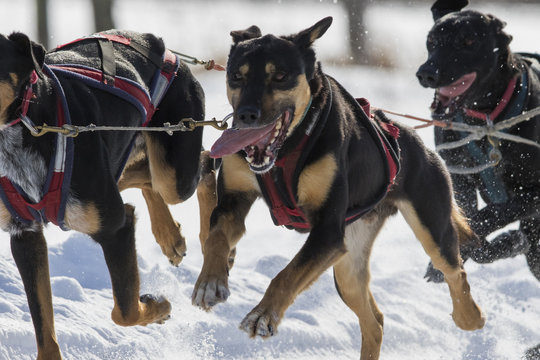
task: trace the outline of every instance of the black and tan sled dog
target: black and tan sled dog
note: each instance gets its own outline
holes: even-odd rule
[[[483,314],[472,298],[459,253],[458,242],[473,235],[453,201],[449,175],[437,156],[424,147],[417,135],[408,128],[391,125],[380,113],[371,120],[356,100],[334,79],[324,74],[316,61],[312,43],[324,34],[331,24],[333,18],[325,18],[310,28],[290,36],[262,35],[257,27],[232,32],[233,42],[227,65],[227,92],[234,111],[233,128],[226,131],[212,147],[211,156],[221,157],[223,162],[218,179],[218,205],[212,214],[209,238],[203,243],[204,263],[192,296],[193,304],[207,310],[229,297],[228,274],[232,252],[245,230],[244,220],[254,201],[261,196],[266,200],[275,223],[310,233],[306,242],[296,256],[271,282],[262,300],[243,320],[240,327],[251,336],[265,338],[276,335],[279,322],[298,294],[306,289],[330,266],[334,267],[335,284],[343,300],[358,317],[362,334],[362,359],[378,359],[383,333],[383,316],[370,291],[369,258],[373,242],[388,216],[400,210],[436,266],[445,274],[453,304],[452,318],[460,328],[470,330],[482,328],[485,322]],[[398,147],[402,152],[398,163]]]
[[[504,31],[505,23],[497,17],[474,10],[460,10],[467,5],[468,0],[437,0],[431,8],[435,22],[427,37],[428,59],[418,68],[417,76],[421,85],[435,89],[435,98],[431,109],[433,118],[449,123],[482,126],[498,126],[520,114],[538,108],[540,104],[540,55],[536,54],[512,52],[509,45],[513,37]],[[540,280],[540,218],[538,202],[540,195],[540,115],[503,129],[503,139],[487,136],[465,142],[456,147],[452,145],[465,140],[471,133],[436,127],[434,140],[451,172],[457,201],[469,219],[470,225],[481,240],[473,247],[469,246],[462,249],[462,255],[481,263],[489,263],[499,259],[525,254],[530,271]],[[502,232],[489,242],[486,237],[496,231],[519,220],[519,229]],[[477,198],[477,191],[486,205],[480,208]]]
[[[178,225],[171,217],[166,204],[177,203],[191,196],[199,184],[202,131],[169,134],[153,132],[117,131],[85,132],[73,137],[58,133],[43,133],[43,126],[73,126],[100,125],[161,127],[165,123],[177,124],[181,118],[204,119],[204,94],[187,67],[166,49],[161,39],[150,34],[110,31],[75,41],[49,52],[22,33],[0,36],[0,194],[0,227],[11,234],[11,250],[23,281],[36,334],[39,359],[61,359],[55,334],[46,244],[43,233],[43,224],[49,222],[90,235],[102,247],[111,278],[114,298],[113,321],[123,326],[142,325],[165,321],[169,316],[171,306],[167,300],[149,295],[140,296],[134,229],[134,207],[124,204],[119,191],[129,187],[141,187],[147,202],[157,240],[172,263],[179,264],[185,251],[185,244]]]

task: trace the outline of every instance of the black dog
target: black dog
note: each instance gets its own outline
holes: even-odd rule
[[[310,233],[298,255],[272,281],[262,300],[242,321],[241,328],[251,336],[269,337],[276,334],[278,324],[297,295],[309,287],[328,267],[333,266],[336,286],[343,300],[358,316],[362,333],[362,359],[378,359],[383,333],[383,318],[369,289],[369,258],[373,241],[387,218],[399,209],[403,214],[437,267],[445,274],[454,306],[453,319],[460,328],[471,330],[484,326],[484,317],[472,298],[458,251],[458,240],[464,240],[473,235],[453,202],[449,176],[436,156],[426,149],[412,129],[386,123],[380,113],[376,115],[378,121],[369,118],[355,99],[336,81],[323,73],[315,58],[311,44],[324,34],[333,20],[326,18],[296,35],[280,37],[270,35],[262,36],[257,27],[231,33],[234,42],[229,55],[227,70],[228,97],[234,111],[233,129],[227,130],[212,148],[211,156],[222,157],[223,162],[218,181],[218,205],[212,213],[210,235],[203,245],[204,263],[192,296],[193,303],[207,310],[229,297],[228,276],[230,253],[245,231],[244,219],[256,197],[263,196],[269,205],[274,223]],[[401,149],[401,170],[397,176],[398,159],[392,155],[399,145]],[[379,130],[379,126],[388,128],[388,133]]]
[[[101,245],[111,277],[115,304],[111,318],[122,326],[141,325],[167,320],[170,310],[169,301],[148,295],[139,296],[139,280],[135,247],[133,206],[123,204],[119,191],[130,186],[143,189],[154,227],[161,231],[158,241],[172,262],[178,264],[186,248],[178,226],[171,218],[165,203],[177,203],[191,196],[198,184],[202,130],[186,133],[143,133],[133,131],[111,132],[85,132],[73,138],[51,133],[38,137],[33,136],[45,124],[139,126],[143,123],[158,127],[168,122],[176,124],[182,118],[204,119],[203,91],[187,67],[165,49],[163,41],[150,34],[111,31],[73,42],[49,53],[20,33],[0,37],[0,171],[1,179],[0,226],[10,233],[12,252],[24,284],[35,329],[38,349],[38,359],[61,359],[55,335],[46,245],[42,230],[43,223],[50,221],[66,229],[71,229],[88,234]]]
[[[529,54],[513,53],[509,47],[512,37],[503,31],[504,23],[496,17],[471,10],[460,11],[468,1],[437,1],[432,8],[435,24],[429,33],[427,41],[428,59],[418,70],[417,77],[423,86],[437,89],[432,109],[433,118],[473,125],[487,126],[498,123],[540,106],[540,58]],[[540,216],[538,202],[540,198],[540,144],[540,128],[540,116],[521,122],[505,130],[506,134],[518,137],[517,141],[486,137],[453,149],[439,151],[447,165],[456,168],[452,178],[458,204],[463,208],[472,228],[481,240],[475,247],[462,248],[462,255],[471,257],[475,262],[486,263],[524,253],[532,273],[540,280]],[[435,141],[438,147],[465,138],[469,133],[435,128]],[[486,241],[486,236],[516,221],[520,222],[519,230],[504,232],[490,242]],[[477,190],[487,206],[478,209]],[[436,276],[430,270],[428,277]],[[532,141],[532,145],[523,142]]]

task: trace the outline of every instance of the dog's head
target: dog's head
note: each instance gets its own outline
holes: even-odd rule
[[[232,129],[225,131],[212,148],[212,156],[219,157],[243,150],[252,171],[262,174],[274,166],[278,151],[303,118],[311,98],[310,81],[313,77],[315,69],[315,55],[312,45],[314,41],[323,35],[332,23],[332,17],[327,17],[309,28],[293,35],[277,37],[273,35],[262,36],[258,27],[253,26],[245,30],[231,32],[233,43],[229,56],[227,67],[227,94],[234,113]]]
[[[45,50],[42,46],[33,42],[25,35],[21,33],[13,33],[7,37],[0,35],[0,124],[5,123],[8,119],[8,110],[11,104],[13,104],[21,92],[22,88],[27,82],[33,70],[36,70],[40,74],[44,62]]]
[[[427,37],[428,60],[420,66],[416,74],[421,86],[437,89],[433,109],[434,113],[442,115],[451,113],[457,108],[464,105],[469,106],[491,91],[497,78],[501,75],[502,68],[508,67],[510,50],[509,45],[512,37],[503,31],[505,24],[494,16],[471,10],[459,11],[467,4],[467,0],[439,0],[432,6],[432,11],[435,22]]]

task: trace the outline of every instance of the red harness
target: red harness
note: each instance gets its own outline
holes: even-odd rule
[[[63,90],[56,76],[75,78],[84,82],[89,85],[109,92],[133,104],[141,112],[141,122],[144,127],[148,124],[176,74],[179,67],[179,59],[167,49],[160,59],[162,66],[158,66],[149,92],[134,81],[90,68],[78,65],[44,65],[43,69],[47,76],[53,81],[57,95],[57,122],[56,126],[60,127],[66,124],[71,124],[69,113]],[[69,230],[64,223],[65,209],[70,186],[73,157],[73,139],[65,137],[61,134],[57,134],[55,154],[51,162],[45,188],[45,194],[38,203],[30,203],[26,194],[6,177],[0,177],[0,196],[13,217],[20,222],[28,224],[33,221],[44,223],[50,221],[59,226],[64,230]],[[27,116],[28,108],[33,95],[32,87],[37,81],[37,75],[34,71],[25,90],[21,106],[21,113],[18,119],[11,122],[5,127],[12,126],[22,121],[31,131],[36,132],[33,123]],[[133,48],[146,56],[154,55],[143,53],[144,49],[125,37],[114,35],[102,34],[91,38],[120,43]],[[114,53],[109,53],[109,59],[103,58],[103,63],[114,61]],[[88,39],[82,38],[68,44]]]
[[[312,136],[312,130],[314,126],[309,126],[303,138],[293,151],[278,159],[273,168],[268,172],[257,176],[263,195],[270,208],[271,215],[275,225],[285,226],[291,229],[304,230],[311,230],[311,225],[308,218],[298,205],[293,189],[293,184],[297,183],[295,175],[303,164],[299,164],[301,157],[309,143],[317,138]],[[399,159],[397,153],[397,147],[392,147],[385,134],[366,117],[363,122],[372,137],[378,139],[379,149],[385,154],[388,185],[373,203],[358,207],[348,209],[345,221],[346,224],[350,224],[368,212],[386,195],[399,171]],[[399,135],[399,129],[390,123],[379,122],[380,127],[395,141]],[[362,98],[357,100],[365,114],[369,116],[370,112],[369,102]]]

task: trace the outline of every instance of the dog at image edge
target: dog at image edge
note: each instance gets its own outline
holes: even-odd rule
[[[417,77],[423,86],[436,89],[432,110],[432,117],[446,121],[485,126],[491,121],[495,125],[540,106],[540,55],[528,53],[513,53],[509,47],[512,37],[503,30],[505,23],[495,16],[472,10],[461,10],[469,2],[439,0],[431,7],[435,23],[429,33],[427,42],[428,60],[418,68]],[[440,151],[441,156],[449,167],[468,168],[488,164],[494,153],[500,159],[494,166],[468,174],[452,173],[456,200],[463,210],[480,241],[462,246],[464,260],[469,257],[478,263],[490,263],[497,260],[525,254],[530,271],[540,280],[540,217],[538,211],[538,200],[540,196],[540,115],[503,130],[509,135],[517,137],[517,141],[485,137],[456,148]],[[435,128],[435,142],[438,147],[460,140],[470,133]],[[505,231],[487,242],[486,237],[492,233],[519,220],[519,229]],[[431,268],[426,276],[433,280],[443,280]],[[477,191],[486,205],[479,209]],[[539,145],[533,147],[527,140]]]
[[[198,186],[204,187],[209,181],[200,167],[209,171],[207,156],[201,156],[202,130],[172,134],[128,131],[122,132],[84,132],[73,138],[51,132],[35,138],[23,123],[36,130],[38,126],[55,124],[123,126],[161,126],[165,123],[176,123],[183,118],[204,119],[204,93],[186,66],[165,49],[163,41],[153,35],[130,32],[110,31],[72,42],[47,53],[42,46],[31,41],[22,32],[0,37],[0,116],[0,179],[2,199],[0,203],[0,226],[11,235],[11,250],[23,281],[35,330],[39,360],[62,359],[55,333],[46,244],[42,225],[47,222],[90,235],[102,247],[111,278],[114,298],[113,321],[121,326],[144,325],[163,322],[168,319],[171,307],[167,300],[150,295],[139,295],[139,281],[135,243],[135,222],[134,207],[123,203],[119,191],[132,187],[141,188],[147,204],[156,240],[172,264],[177,265],[182,259],[186,250],[185,241],[180,232],[180,225],[172,219],[166,204],[178,203],[190,197]],[[200,188],[198,192],[210,200],[214,185],[210,184],[210,191]],[[206,208],[201,207],[202,217],[207,218],[216,200]],[[201,223],[201,236],[207,237],[208,225]],[[153,88],[157,82],[164,86]]]
[[[234,111],[232,128],[225,131],[212,147],[211,156],[223,159],[218,178],[218,204],[212,213],[209,238],[203,242],[204,263],[192,295],[193,304],[207,310],[229,298],[228,276],[236,244],[245,232],[245,218],[255,200],[262,196],[269,205],[274,223],[309,233],[306,242],[289,264],[272,280],[262,300],[242,321],[240,327],[251,337],[265,338],[276,335],[279,322],[298,294],[308,288],[326,269],[333,266],[336,286],[342,299],[358,317],[362,334],[361,359],[379,359],[383,330],[383,315],[378,308],[369,288],[369,258],[373,242],[388,216],[400,210],[437,268],[445,274],[453,304],[452,318],[461,329],[472,330],[482,328],[485,322],[482,312],[473,300],[459,254],[458,243],[474,236],[453,202],[449,175],[436,155],[424,147],[417,135],[409,128],[390,125],[381,113],[376,114],[377,121],[366,116],[359,104],[336,80],[324,74],[316,61],[312,43],[326,32],[332,21],[330,17],[295,35],[278,37],[271,35],[262,36],[258,27],[232,32],[233,42],[227,65],[227,92]],[[388,153],[398,149],[382,139],[389,133],[373,129],[385,126],[399,131],[398,145],[401,150],[400,170],[395,179],[388,179],[392,168]]]

